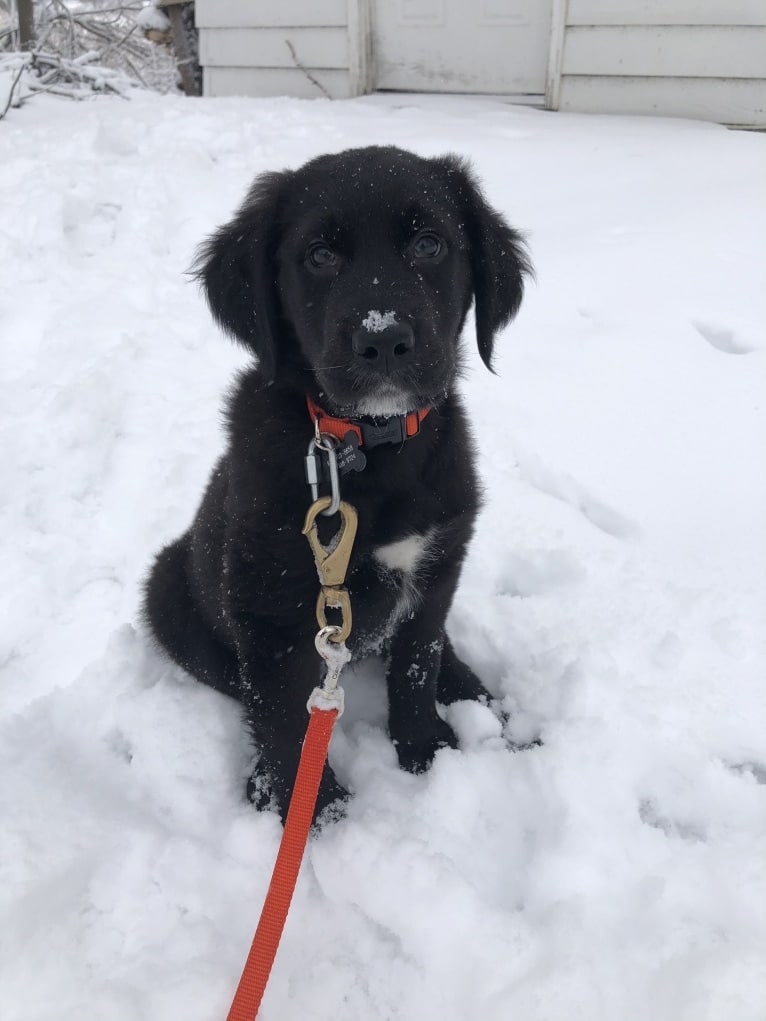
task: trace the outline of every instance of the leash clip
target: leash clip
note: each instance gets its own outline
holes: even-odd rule
[[[324,547],[318,537],[316,518],[321,513],[325,513],[332,503],[331,497],[321,497],[314,502],[307,512],[302,532],[307,538],[311,548],[322,585],[331,587],[340,586],[344,583],[351,556],[358,525],[357,510],[350,504],[344,501],[337,502],[341,518],[341,528],[328,547]]]
[[[338,682],[343,667],[351,660],[352,656],[341,637],[341,628],[335,625],[328,625],[320,629],[315,638],[315,646],[321,658],[325,661],[327,672],[321,688],[314,688],[307,702],[307,708],[310,713],[315,708],[327,711],[333,709],[337,710],[338,718],[344,713],[344,693]]]
[[[325,631],[328,626],[326,611],[328,607],[340,609],[342,625],[334,629],[336,633],[330,640],[337,644],[343,643],[350,635],[352,623],[351,605],[348,590],[343,586],[349,565],[358,524],[356,508],[344,501],[339,501],[338,507],[341,518],[341,528],[327,547],[323,546],[318,535],[316,518],[331,505],[331,497],[322,497],[314,502],[307,512],[303,530],[309,542],[313,554],[321,585],[316,606],[316,618],[321,630]]]

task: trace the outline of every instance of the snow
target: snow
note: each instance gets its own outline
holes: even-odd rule
[[[397,322],[397,315],[395,311],[390,310],[384,313],[378,310],[370,310],[364,320],[362,320],[362,324],[368,332],[381,332]]]
[[[345,670],[346,708],[330,752],[340,780],[357,792],[345,820],[326,828],[310,846],[261,1015],[264,1020],[560,1021],[763,1021],[766,998],[766,651],[765,347],[766,138],[694,122],[550,114],[484,101],[391,96],[352,101],[204,100],[146,96],[75,104],[38,96],[0,125],[0,257],[2,572],[0,783],[0,1016],[6,1021],[91,1017],[107,1021],[224,1018],[255,928],[281,831],[275,814],[256,814],[242,799],[249,752],[235,704],[187,678],[152,649],[137,620],[141,581],[153,552],[187,525],[221,445],[220,400],[244,356],[217,334],[195,285],[185,275],[197,243],[232,212],[256,172],[297,165],[323,151],[389,141],[427,154],[470,153],[492,202],[528,234],[538,273],[517,321],[498,342],[497,377],[485,372],[471,343],[465,384],[488,497],[449,623],[456,647],[514,713],[513,736],[543,743],[512,755],[489,709],[463,703],[448,711],[462,748],[443,751],[425,777],[402,773],[384,729],[385,695],[375,661]]]
[[[143,7],[136,15],[135,18],[136,24],[144,30],[148,30],[152,29],[161,32],[166,32],[171,30],[171,24],[169,19],[165,13],[157,6],[153,5]]]

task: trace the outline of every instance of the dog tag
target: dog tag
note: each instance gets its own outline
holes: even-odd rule
[[[348,431],[336,450],[337,463],[340,474],[345,475],[352,471],[359,472],[366,467],[366,456],[359,448],[359,439],[355,431]]]

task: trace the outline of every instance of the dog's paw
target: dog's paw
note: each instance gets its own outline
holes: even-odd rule
[[[473,671],[453,654],[445,655],[437,681],[437,700],[446,705],[459,701],[476,701],[487,705],[493,697]]]
[[[277,809],[279,806],[273,790],[271,778],[257,768],[247,782],[246,795],[248,800],[258,812]]]
[[[278,811],[283,823],[285,823],[293,792],[293,784],[279,781],[275,776],[257,768],[247,782],[247,798],[258,811]],[[349,792],[339,784],[327,767],[319,787],[313,823],[322,825],[340,818],[345,814],[346,804],[350,796]]]
[[[394,741],[400,766],[411,773],[421,773],[426,771],[432,763],[436,752],[443,748],[457,748],[457,739],[451,727],[445,722],[437,718],[431,732],[425,739],[409,741],[399,740]]]
[[[440,702],[446,705],[459,701],[475,701],[487,705],[492,699],[492,695],[470,669],[460,664],[463,669],[454,671],[450,671],[448,675],[440,674],[437,687],[437,695]]]
[[[318,794],[314,816],[314,825],[320,828],[325,825],[338,821],[345,816],[350,796],[349,791],[339,784],[332,774],[325,770]]]

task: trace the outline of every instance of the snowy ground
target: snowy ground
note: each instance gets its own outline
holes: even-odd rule
[[[77,104],[38,98],[0,123],[1,534],[0,907],[0,1017],[5,1021],[217,1021],[225,1016],[252,935],[278,842],[279,823],[242,803],[247,750],[235,705],[188,679],[150,650],[135,620],[140,582],[153,551],[186,526],[220,445],[219,399],[242,356],[217,334],[195,286],[183,276],[198,241],[230,213],[254,174],[353,145],[392,141],[427,155],[454,150],[472,156],[491,199],[528,235],[539,275],[517,322],[502,339],[496,379],[473,356],[464,391],[473,409],[488,499],[450,622],[455,642],[491,688],[517,706],[516,736],[542,733],[544,745],[514,756],[503,748],[488,710],[467,706],[452,713],[463,748],[444,752],[424,778],[402,774],[386,736],[380,669],[367,665],[346,683],[350,708],[333,742],[332,761],[356,796],[346,820],[325,830],[310,849],[262,1013],[263,1021],[762,1021],[766,1016],[766,649],[766,409],[766,137],[689,122],[554,115],[470,100],[206,101],[145,97]]]

